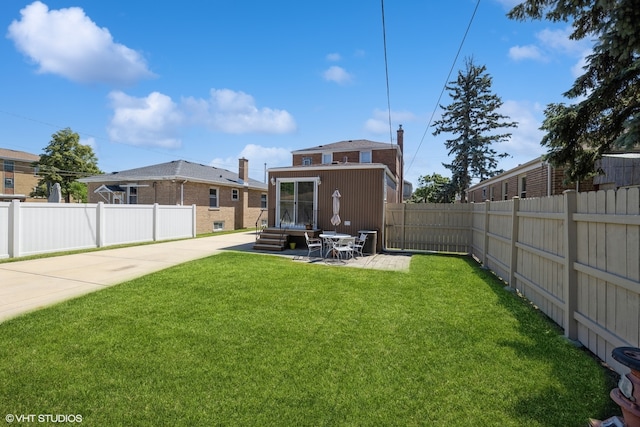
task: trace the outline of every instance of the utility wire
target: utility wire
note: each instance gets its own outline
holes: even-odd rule
[[[386,34],[385,16],[384,5],[384,0],[381,0],[382,14],[382,24],[383,36],[384,56],[385,70],[386,82],[386,90],[388,110],[389,133],[390,137],[390,143],[393,144],[392,127],[391,119],[390,96],[389,82],[388,63],[387,53]]]
[[[477,11],[480,4],[480,0],[477,0],[477,2],[462,39],[446,79],[439,96],[435,106],[425,130],[419,144],[413,157],[407,169],[406,173],[408,174],[420,148],[430,127],[437,110],[440,104],[441,99],[445,91],[451,75],[456,64],[459,56]]]

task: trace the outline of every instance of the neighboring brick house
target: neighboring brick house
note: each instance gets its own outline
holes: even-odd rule
[[[0,201],[9,201],[13,200],[28,201],[46,201],[46,199],[36,199],[29,196],[38,183],[37,169],[32,165],[41,158],[37,155],[25,152],[8,149],[0,148]]]
[[[248,160],[240,158],[238,174],[227,170],[180,160],[128,170],[83,178],[78,181],[88,184],[89,203],[103,202],[108,203],[182,205],[196,205],[197,234],[254,227],[257,221],[266,224],[266,214],[261,214],[267,209],[267,184],[248,178]]]
[[[540,157],[493,177],[471,186],[467,191],[467,201],[476,203],[486,201],[507,200],[517,196],[521,198],[530,198],[561,194],[568,189],[574,189],[578,191],[591,191],[597,189],[592,179],[586,180],[568,185],[563,184],[564,172],[563,168],[555,168]]]

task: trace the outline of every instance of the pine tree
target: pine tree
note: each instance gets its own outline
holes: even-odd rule
[[[501,99],[491,92],[492,78],[486,72],[486,66],[476,66],[471,59],[466,59],[464,71],[459,71],[457,80],[450,82],[446,87],[453,101],[449,106],[440,106],[445,111],[440,120],[434,122],[435,130],[433,134],[448,133],[458,136],[454,139],[449,139],[445,143],[449,156],[453,156],[452,163],[442,165],[452,171],[451,185],[456,195],[460,194],[462,203],[466,201],[465,191],[471,184],[472,178],[485,179],[493,176],[503,171],[497,169],[498,159],[509,155],[505,153],[499,153],[490,147],[494,143],[505,141],[511,137],[511,133],[493,133],[498,129],[517,126],[516,122],[507,122],[508,117],[496,112],[502,105]]]
[[[637,0],[618,0],[610,1],[584,0],[579,2],[559,0],[527,0],[507,13],[510,18],[519,20],[544,18],[554,22],[572,22],[573,30],[570,39],[597,38],[592,54],[588,56],[584,74],[577,78],[570,90],[563,94],[567,97],[581,101],[568,105],[562,103],[549,105],[546,109],[542,128],[546,133],[541,143],[549,149],[547,157],[553,165],[565,167],[567,180],[576,181],[595,172],[595,162],[604,154],[612,151],[629,150],[640,141],[640,25],[640,8]]]
[[[70,196],[79,192],[73,184],[78,178],[102,173],[97,165],[97,159],[91,147],[79,143],[79,135],[67,128],[55,133],[41,156],[39,161],[35,163],[39,170],[38,174],[41,178],[35,192],[41,195],[45,188],[49,189],[55,182],[60,184],[62,194],[65,198],[66,202],[70,203]]]

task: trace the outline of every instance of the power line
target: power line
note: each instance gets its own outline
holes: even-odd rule
[[[386,78],[386,90],[388,110],[389,133],[390,137],[390,143],[393,144],[392,127],[391,119],[390,96],[389,80],[388,65],[386,35],[385,15],[384,8],[384,0],[381,0],[382,16],[383,43],[384,51],[385,74]]]
[[[446,79],[439,96],[435,106],[425,130],[419,144],[413,157],[406,171],[407,175],[419,151],[432,122],[436,112],[440,104],[441,99],[446,89],[446,85],[447,85],[465,41],[480,4],[480,0],[477,0],[477,2],[462,39]]]

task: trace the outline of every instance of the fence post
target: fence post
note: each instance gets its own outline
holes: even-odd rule
[[[512,221],[510,253],[509,278],[509,282],[508,284],[511,289],[515,289],[515,276],[517,269],[518,254],[516,245],[518,241],[519,237],[518,233],[519,227],[519,218],[518,220],[519,204],[520,198],[516,195],[512,200],[512,212],[511,219]]]
[[[197,214],[197,208],[196,204],[192,204],[192,237],[194,237],[194,239],[197,235],[197,226],[196,222]]]
[[[20,237],[19,233],[20,227],[20,201],[16,200],[12,200],[8,214],[8,252],[9,258],[19,257],[20,252]]]
[[[158,241],[160,223],[159,218],[159,207],[158,203],[154,203],[153,205],[152,214],[153,218],[152,223],[153,230],[152,228],[152,240],[154,241]]]
[[[100,248],[105,245],[104,239],[105,235],[104,231],[105,223],[105,217],[104,202],[98,202],[96,209],[96,247]]]
[[[401,250],[405,250],[406,238],[406,205],[407,204],[403,203],[401,204],[402,208],[402,221],[401,228],[402,232],[401,241],[400,247],[401,245]]]
[[[484,209],[484,217],[483,250],[483,257],[482,264],[484,268],[488,268],[488,263],[489,241],[489,227],[490,223],[489,219],[490,205],[491,201],[486,199]]]
[[[577,210],[577,194],[575,190],[566,190],[563,192],[564,198],[564,232],[563,241],[565,253],[563,270],[564,316],[564,333],[566,338],[573,340],[577,340],[577,322],[574,315],[577,309],[577,274],[574,267],[577,257],[577,226],[573,217]]]

